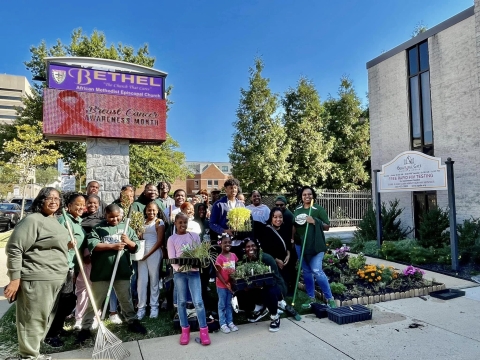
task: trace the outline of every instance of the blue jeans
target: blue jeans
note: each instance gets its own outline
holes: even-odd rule
[[[308,264],[303,257],[301,267],[302,265],[303,276],[305,284],[307,295],[312,298],[316,298],[315,297],[314,289],[315,291],[314,280],[319,285],[324,295],[327,300],[333,298],[328,280],[322,268],[322,264],[324,255],[324,251],[315,255]],[[300,245],[295,245],[296,250],[299,260],[300,258],[302,250]]]
[[[114,289],[112,288],[110,296],[109,304],[109,308],[110,312],[117,312],[118,300]]]
[[[218,308],[219,322],[220,326],[229,324],[233,322],[232,306],[231,303],[232,295],[231,291],[225,288],[221,288],[217,287],[218,299]]]
[[[198,322],[201,329],[207,327],[206,320],[206,315],[204,305],[201,294],[201,283],[199,271],[189,271],[187,272],[178,272],[174,273],[174,283],[177,290],[178,312],[181,327],[185,328],[189,326],[186,307],[188,291],[190,291],[196,311]]]

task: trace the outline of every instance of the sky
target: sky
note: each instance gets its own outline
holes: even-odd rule
[[[38,45],[43,39],[50,47],[58,39],[67,44],[73,30],[80,27],[89,36],[95,29],[105,33],[109,44],[120,42],[137,48],[146,43],[156,60],[154,67],[168,73],[166,84],[174,86],[170,98],[174,103],[168,115],[167,131],[176,140],[189,161],[219,162],[228,160],[241,88],[248,88],[249,68],[253,66],[255,57],[260,56],[266,65],[262,76],[269,78],[271,90],[281,96],[290,88],[294,88],[301,76],[313,80],[322,100],[336,95],[342,76],[346,75],[352,80],[358,94],[366,106],[368,88],[366,62],[410,39],[415,25],[422,23],[430,28],[473,5],[473,0],[257,0],[226,1],[222,0],[148,0],[127,1],[123,0],[41,1],[19,0],[4,2],[0,8],[0,73],[26,76],[31,82],[31,75],[22,63],[30,59],[29,47]]]

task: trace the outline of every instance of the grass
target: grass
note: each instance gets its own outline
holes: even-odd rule
[[[126,324],[119,325],[113,324],[107,320],[104,322],[109,330],[111,331],[124,342],[160,337],[178,334],[181,332],[173,328],[173,321],[174,311],[160,311],[158,319],[151,319],[147,316],[140,322],[147,328],[147,334],[143,335],[132,333],[127,330]],[[0,359],[15,355],[18,348],[16,326],[15,305],[14,303],[0,320]],[[64,346],[60,348],[54,348],[42,343],[40,352],[49,354],[79,349],[80,347],[74,344],[76,333],[73,331],[74,319],[68,319],[65,323],[64,328],[69,335],[61,338],[64,342]],[[297,290],[296,304],[295,308],[301,315],[306,314],[312,311],[301,309],[301,304],[307,302],[309,298],[304,291]],[[234,322],[239,325],[248,323],[247,318],[247,314],[244,313],[234,314]],[[211,291],[208,292],[213,304],[218,301],[214,284],[210,284]],[[85,343],[84,347],[94,347],[94,337]],[[286,298],[287,303],[291,304],[292,298]]]
[[[10,231],[3,233],[0,234],[0,248],[5,248],[7,242],[9,238],[13,231],[14,230],[10,230]]]

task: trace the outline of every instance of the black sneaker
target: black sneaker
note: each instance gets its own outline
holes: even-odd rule
[[[135,333],[143,334],[143,335],[147,333],[147,331],[145,327],[136,319],[129,324],[128,325],[128,330]]]
[[[274,316],[269,317],[271,318],[271,322],[269,327],[269,331],[271,332],[275,332],[279,331],[280,325],[280,317],[278,314]]]
[[[82,329],[78,334],[76,339],[74,343],[78,345],[83,345],[87,340],[91,338],[91,335],[90,330],[88,330]]]
[[[254,323],[252,322],[256,322],[267,315],[268,314],[268,310],[265,306],[264,308],[258,311],[253,311],[248,318],[248,321]]]
[[[51,337],[45,338],[44,342],[48,345],[54,348],[59,348],[64,346],[64,342],[57,336],[53,336],[55,337]]]

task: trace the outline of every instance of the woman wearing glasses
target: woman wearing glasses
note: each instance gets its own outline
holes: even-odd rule
[[[33,213],[22,220],[16,227],[8,241],[6,247],[8,275],[11,281],[5,289],[4,296],[11,301],[17,298],[16,315],[16,322],[20,358],[51,359],[47,356],[39,355],[40,345],[49,327],[49,319],[53,319],[52,311],[54,307],[55,300],[65,281],[69,268],[67,258],[68,248],[75,246],[70,242],[64,240],[70,238],[66,228],[58,222],[54,215],[61,206],[61,198],[59,192],[50,186],[41,190],[33,202],[32,207]]]

